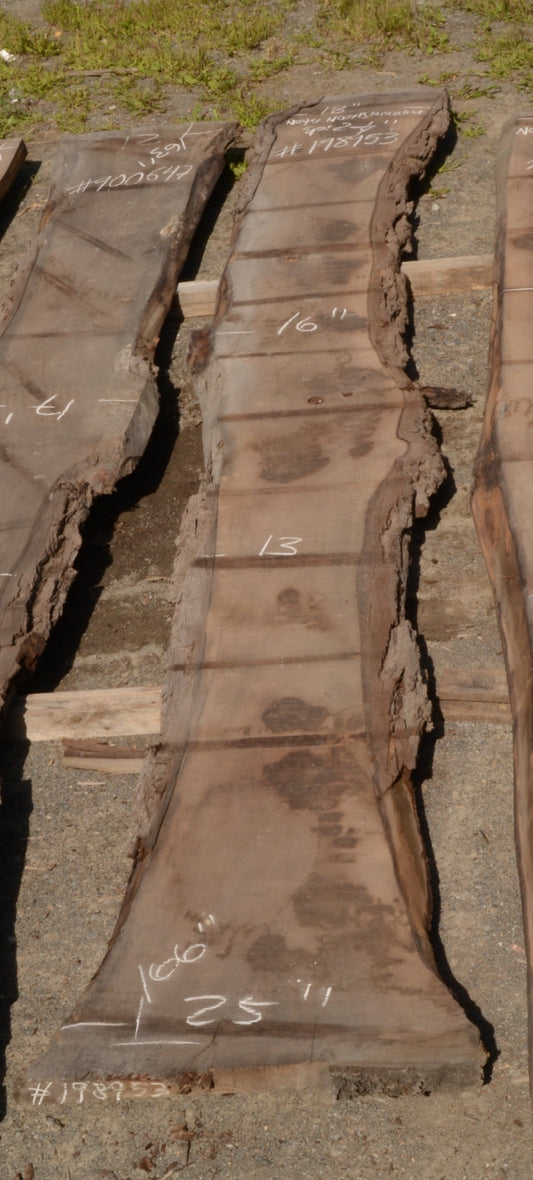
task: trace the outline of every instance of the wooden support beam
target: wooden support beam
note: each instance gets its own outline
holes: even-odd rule
[[[24,141],[20,138],[0,140],[0,199],[2,199],[13,183],[27,155],[27,150]]]
[[[142,772],[146,755],[148,751],[146,747],[141,749],[124,746],[116,746],[91,739],[84,741],[63,741],[63,766],[70,768],[79,768],[87,770],[95,770],[101,773],[112,774],[129,774],[138,775]]]
[[[415,297],[440,292],[457,292],[490,288],[492,283],[494,262],[492,254],[436,258],[407,261],[402,264],[402,269],[408,280]],[[219,284],[219,280],[196,280],[179,283],[177,289],[177,302],[184,318],[210,317],[214,314]]]
[[[494,259],[492,254],[454,257],[436,258],[407,261],[402,264],[402,270],[408,279],[415,297],[437,293],[452,293],[489,288],[493,280]]]
[[[159,735],[160,729],[161,690],[159,686],[124,687],[31,694],[17,698],[6,718],[1,735],[8,740],[50,741],[64,739],[80,742],[85,739],[125,736]],[[510,719],[507,685],[504,670],[476,669],[464,671],[451,668],[441,671],[437,682],[438,698],[446,720],[478,720],[507,723]]]
[[[160,729],[161,689],[157,686],[83,690],[37,694],[17,698],[6,718],[2,732],[3,736],[9,740],[51,741],[63,738],[80,739],[121,736],[157,735]]]

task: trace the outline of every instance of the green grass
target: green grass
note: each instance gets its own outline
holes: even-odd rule
[[[124,111],[138,118],[165,109],[168,89],[178,87],[191,90],[191,100],[203,114],[240,118],[249,126],[255,125],[266,109],[265,103],[251,91],[261,81],[289,67],[294,55],[271,52],[273,39],[296,0],[164,0],[43,0],[42,15],[47,24],[45,31],[35,31],[0,8],[0,45],[17,56],[17,68],[0,62],[0,118],[6,131],[16,123],[21,131],[48,119],[61,129],[87,125],[89,112],[94,125],[108,124],[114,113],[117,122]]]
[[[499,20],[509,22],[524,22],[531,21],[532,14],[530,0],[448,0],[449,6],[478,15],[488,21]]]
[[[491,76],[498,79],[509,79],[515,81],[520,88],[533,92],[533,36],[527,39],[511,31],[507,30],[499,33],[487,34],[478,50],[478,55],[480,60],[487,63]]]
[[[380,4],[372,0],[320,0],[318,21],[319,27],[324,33],[349,38],[351,43],[362,49],[365,60],[372,64],[381,64],[386,51],[392,47],[412,52],[417,50],[425,54],[445,52],[448,47],[448,38],[444,27],[445,19],[440,8],[432,4],[425,4],[419,8],[411,4],[410,0],[381,0]]]
[[[449,0],[450,6],[475,15],[480,21],[476,32],[475,52],[479,61],[487,64],[489,76],[496,79],[513,81],[521,89],[533,92],[533,13],[531,0]]]
[[[283,2],[269,9],[257,0],[227,0],[223,4],[208,0],[133,0],[129,3],[113,0],[45,0],[42,11],[46,20],[66,35],[62,50],[63,61],[72,67],[98,68],[133,67],[145,73],[147,65],[172,79],[172,57],[176,53],[183,62],[189,50],[199,49],[210,55],[217,52],[230,55],[255,49],[275,33],[287,7]]]
[[[15,55],[33,55],[43,57],[49,57],[59,51],[55,39],[45,32],[32,29],[30,25],[17,19],[4,10],[0,8],[0,47]]]
[[[488,94],[506,78],[524,89],[533,88],[533,54],[531,0],[443,0],[441,5],[413,0],[317,0],[316,20],[300,9],[298,0],[42,0],[43,23],[38,29],[14,18],[0,0],[0,45],[16,56],[16,62],[0,63],[0,134],[92,129],[119,125],[125,117],[142,119],[166,111],[177,89],[187,93],[189,109],[199,118],[236,118],[250,129],[276,106],[268,80],[288,73],[295,64],[316,65],[324,72],[344,72],[362,63],[382,67],[390,50],[431,58],[452,48],[445,16],[457,8],[472,15],[474,46],[483,76],[454,89],[454,75],[449,75],[453,98],[473,99]],[[473,126],[466,135],[481,134]],[[343,89],[342,79],[333,86]]]

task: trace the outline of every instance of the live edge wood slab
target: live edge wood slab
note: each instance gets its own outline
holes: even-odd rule
[[[498,213],[496,255],[497,266],[491,344],[491,372],[482,439],[476,463],[473,512],[496,599],[505,652],[514,731],[515,823],[528,967],[530,1078],[533,1092],[533,626],[533,536],[531,531],[533,468],[533,110],[508,122],[502,136],[498,164]]]
[[[191,1089],[310,1084],[329,1070],[341,1092],[379,1085],[432,1087],[443,1080],[479,1079],[483,1056],[477,1033],[438,976],[428,934],[431,906],[427,866],[410,783],[420,738],[431,716],[415,636],[404,610],[411,526],[444,476],[423,398],[404,374],[406,299],[398,258],[408,235],[408,188],[430,159],[450,119],[445,95],[423,92],[321,100],[268,121],[239,218],[213,327],[197,339],[194,360],[203,411],[208,481],[190,505],[175,576],[179,596],[163,710],[162,744],[143,778],[140,812],[145,816],[133,874],[109,952],[83,998],[21,1086],[20,1095],[35,1104]]]
[[[175,291],[176,281],[202,210],[224,163],[224,151],[234,132],[233,125],[192,124],[125,133],[116,132],[63,139],[48,200],[34,248],[14,280],[0,326],[0,708],[22,666],[31,668],[59,614],[74,573],[73,565],[80,543],[79,529],[95,495],[111,491],[118,479],[132,469],[144,449],[158,411],[158,396],[153,359],[160,329]]]

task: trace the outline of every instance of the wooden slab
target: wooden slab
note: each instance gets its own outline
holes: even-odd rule
[[[111,736],[159,735],[161,726],[161,689],[157,686],[131,686],[30,694],[24,697],[17,697],[6,716],[1,735],[11,741],[51,741],[63,738],[80,739]]]
[[[51,693],[34,693],[15,698],[2,729],[3,736],[12,741],[28,740],[32,742],[53,741],[64,738],[75,740],[111,736],[159,735],[161,726],[161,689],[155,686],[56,691]],[[438,677],[438,693],[440,706],[446,718],[457,720],[463,717],[464,708],[476,711],[480,719],[509,722],[508,691],[504,668],[497,672],[484,668],[471,668],[466,672],[456,668],[442,669]]]
[[[34,248],[16,278],[6,303],[0,333],[1,404],[0,411],[0,706],[21,666],[31,669],[57,617],[74,574],[73,563],[80,544],[79,530],[95,494],[110,492],[118,479],[132,469],[145,447],[157,413],[158,397],[153,359],[160,329],[173,296],[178,274],[203,207],[223,164],[224,150],[234,131],[228,124],[192,124],[141,131],[68,137],[62,141],[48,202]]]
[[[20,168],[26,157],[27,151],[24,141],[20,138],[0,140],[0,200],[2,199],[11,186],[20,169]]]
[[[497,604],[507,667],[514,734],[516,836],[522,892],[528,971],[530,1074],[533,1085],[533,781],[531,750],[533,742],[533,538],[531,525],[533,495],[533,111],[508,123],[502,136],[498,165],[498,221],[496,251],[498,265],[491,340],[491,376],[481,443],[477,459],[473,511]]]
[[[34,693],[15,698],[3,724],[2,735],[10,741],[30,740],[34,742],[119,736],[159,735],[161,726],[161,689],[156,686],[57,691],[52,693]],[[504,668],[497,672],[484,668],[471,668],[466,672],[456,668],[442,669],[438,677],[438,694],[440,707],[446,719],[455,720],[480,718],[490,722],[508,722],[510,717],[507,684]]]
[[[402,262],[402,271],[409,281],[414,297],[439,292],[453,292],[483,289],[491,286],[493,280],[494,260],[492,255],[471,255],[466,256],[410,260]],[[219,285],[218,280],[196,280],[179,282],[177,289],[177,299],[181,313],[186,318],[205,316],[212,316],[215,311]]]
[[[254,1075],[268,1085],[299,1067],[310,1083],[326,1065],[340,1084],[360,1087],[396,1080],[431,1087],[444,1079],[479,1079],[483,1055],[476,1032],[437,975],[428,933],[431,905],[427,867],[410,784],[420,739],[430,714],[414,633],[405,615],[409,528],[445,475],[422,398],[403,373],[406,297],[398,257],[409,228],[404,215],[410,181],[425,168],[450,119],[445,94],[421,93],[323,100],[267,122],[235,235],[214,327],[196,341],[196,358],[209,480],[187,511],[175,574],[179,595],[163,714],[163,742],[143,780],[144,823],[132,879],[110,950],[86,993],[45,1054],[29,1071],[21,1095],[36,1103],[96,1096],[95,1084],[134,1090],[139,1076],[180,1088],[241,1086]]]

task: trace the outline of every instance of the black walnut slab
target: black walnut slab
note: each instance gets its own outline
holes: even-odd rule
[[[472,506],[478,533],[492,583],[504,645],[514,733],[515,825],[528,965],[528,981],[530,1076],[533,1086],[533,718],[532,664],[533,660],[533,542],[531,533],[533,444],[533,111],[510,120],[502,134],[498,163],[498,209],[495,280],[490,363],[490,380],[481,444],[478,452]]]
[[[330,1069],[341,1091],[379,1083],[400,1087],[479,1077],[483,1056],[477,1033],[438,976],[428,935],[431,903],[426,863],[410,779],[430,710],[413,630],[405,615],[410,529],[444,475],[423,397],[404,374],[406,298],[398,257],[408,235],[408,187],[427,165],[450,119],[445,94],[422,93],[324,99],[267,122],[234,237],[214,327],[197,340],[195,363],[202,406],[208,476],[203,492],[190,505],[176,570],[177,608],[163,712],[163,745],[152,758],[142,786],[143,825],[134,871],[109,952],[79,1005],[27,1077],[20,1093],[32,1102],[86,1100],[106,1094],[177,1090],[308,1084]]]
[[[17,274],[4,307],[0,335],[1,396],[0,423],[0,706],[10,691],[21,666],[31,668],[58,617],[74,574],[73,565],[80,543],[79,529],[95,495],[112,491],[118,479],[132,470],[144,449],[157,414],[158,396],[153,359],[159,332],[174,295],[176,281],[202,210],[224,163],[224,151],[234,132],[233,125],[192,123],[124,134],[117,132],[65,138],[61,143],[49,198],[34,247]]]

